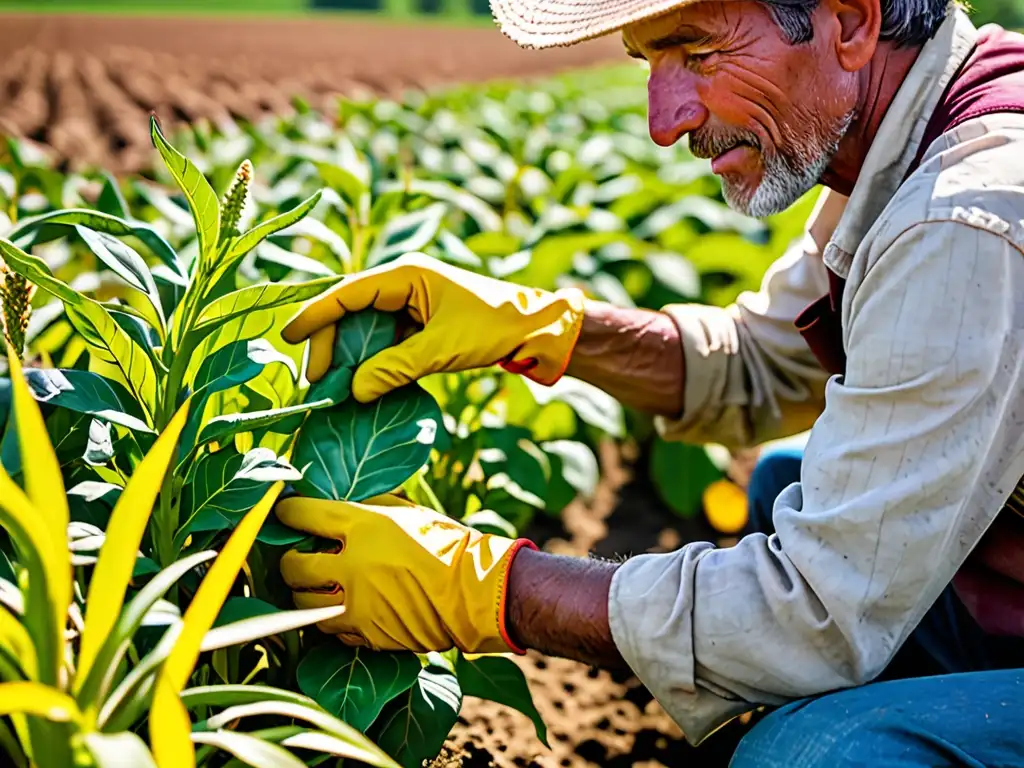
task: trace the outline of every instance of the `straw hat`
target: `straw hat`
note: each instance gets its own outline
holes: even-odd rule
[[[502,33],[522,47],[538,49],[572,45],[616,31],[627,25],[656,16],[700,0],[490,0],[492,13]]]

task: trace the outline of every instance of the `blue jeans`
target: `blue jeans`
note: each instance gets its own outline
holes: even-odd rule
[[[796,701],[771,712],[743,737],[731,763],[731,768],[842,768],[865,765],[874,768],[951,768],[955,766],[1024,768],[1024,639],[987,636],[971,619],[951,588],[947,587],[876,682],[861,687]],[[750,519],[747,532],[773,533],[772,510],[776,498],[785,487],[800,480],[801,449],[784,448],[763,453],[751,477],[748,492]]]

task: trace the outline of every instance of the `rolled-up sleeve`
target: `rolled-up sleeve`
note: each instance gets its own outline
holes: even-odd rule
[[[820,252],[840,215],[845,198],[826,190],[820,197],[805,234],[765,273],[758,291],[743,292],[732,305],[722,308],[695,304],[675,304],[661,308],[677,323],[683,348],[685,368],[684,408],[680,419],[657,418],[656,426],[662,438],[698,444],[713,442],[732,448],[743,448],[807,430],[822,411],[827,373],[822,369],[794,325],[795,318],[808,305],[828,291],[828,277]]]
[[[848,371],[827,383],[825,409],[811,431],[800,479],[779,497],[774,508],[775,535],[749,534],[727,549],[696,542],[672,553],[642,555],[624,562],[613,579],[609,603],[612,635],[626,661],[695,744],[731,717],[758,704],[771,704],[868,682],[879,674],[949,581],[993,519],[1024,470],[1022,351],[1024,347],[1024,257],[1010,238],[957,220],[923,222],[883,240],[856,261],[844,304]]]

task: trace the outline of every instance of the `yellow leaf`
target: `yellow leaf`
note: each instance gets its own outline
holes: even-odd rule
[[[158,766],[162,768],[194,768],[194,752],[186,760],[181,741],[182,735],[188,740],[189,724],[178,696],[188,681],[199,655],[203,639],[211,628],[261,528],[285,484],[279,481],[272,486],[256,506],[248,512],[233,532],[200,585],[182,620],[182,628],[173,648],[162,668],[156,686],[150,717],[150,739]]]
[[[125,594],[130,582],[141,542],[166,473],[175,455],[180,435],[187,421],[191,396],[179,409],[132,475],[121,494],[108,522],[105,541],[94,569],[86,602],[87,608],[75,683],[75,693],[79,692],[104,643],[108,639],[123,607]]]
[[[71,697],[55,688],[35,682],[9,682],[0,684],[0,716],[23,714],[39,716],[54,722],[74,722],[80,720],[80,713],[75,702]]]
[[[46,683],[56,683],[63,656],[63,628],[65,623],[66,607],[62,614],[52,608],[58,602],[53,592],[55,583],[70,560],[67,548],[60,559],[56,557],[43,519],[20,488],[11,479],[0,464],[0,524],[15,542],[28,574],[28,586],[26,592],[26,614],[25,623],[36,646],[39,679]]]
[[[58,460],[48,435],[42,414],[26,383],[18,357],[8,348],[13,397],[13,415],[17,429],[19,449],[21,454],[26,493],[47,531],[51,555],[47,564],[50,595],[59,628],[64,626],[72,592],[72,569],[67,539],[69,509]]]
[[[187,712],[179,697],[178,692],[165,683],[163,675],[156,686],[150,716],[150,740],[153,756],[159,768],[196,768],[195,755],[191,739],[191,726]]]
[[[24,674],[31,680],[36,680],[38,673],[38,668],[35,647],[27,630],[14,614],[9,611],[4,607],[0,606],[0,645],[4,646],[13,657],[17,659]]]

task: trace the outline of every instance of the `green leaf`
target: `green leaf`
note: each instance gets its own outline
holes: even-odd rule
[[[212,706],[225,707],[271,701],[283,701],[307,707],[316,704],[312,699],[295,692],[261,685],[228,684],[224,685],[199,686],[186,689],[181,693],[182,703],[188,708],[208,707]]]
[[[106,265],[132,287],[141,292],[148,298],[159,318],[162,326],[165,322],[159,294],[154,280],[146,263],[136,251],[120,240],[110,235],[92,230],[81,225],[76,225],[75,230],[93,253]]]
[[[284,611],[276,611],[271,614],[258,614],[209,630],[203,639],[200,650],[206,652],[243,644],[273,635],[280,634],[335,618],[345,611],[343,605],[318,608]]]
[[[135,635],[152,608],[183,576],[194,568],[216,557],[216,551],[202,551],[182,558],[158,573],[134,596],[121,612],[109,636],[105,638],[86,679],[80,687],[79,700],[87,704],[105,699],[107,690],[115,683],[114,677]],[[111,706],[115,705],[115,701],[108,701]]]
[[[375,652],[347,646],[333,638],[311,649],[299,664],[296,672],[299,689],[324,708],[361,732],[365,732],[376,719],[386,704],[409,689],[416,681],[421,668],[418,658],[412,653]]]
[[[324,399],[295,405],[278,409],[229,414],[215,417],[205,424],[199,435],[197,445],[202,445],[212,441],[222,442],[238,433],[251,431],[276,424],[287,418],[312,411],[326,408],[332,404],[331,400]]]
[[[233,706],[208,719],[206,724],[208,729],[217,730],[238,719],[246,717],[275,715],[286,718],[302,720],[311,724],[340,741],[346,748],[344,753],[340,752],[334,753],[379,768],[395,768],[395,763],[379,748],[352,727],[321,709],[281,700],[263,700],[253,703]],[[287,739],[283,743],[288,744],[292,739]]]
[[[106,171],[103,173],[104,183],[95,206],[102,212],[116,217],[125,218],[129,216],[129,208],[118,185],[116,178]]]
[[[414,685],[382,714],[374,739],[379,746],[406,768],[419,768],[424,761],[430,761],[438,755],[450,731],[457,721],[462,702],[462,694],[456,675],[436,667],[424,667],[420,672]]]
[[[200,460],[193,479],[186,484],[182,494],[181,513],[182,525],[177,537],[183,541],[188,534],[197,531],[232,529],[241,519],[262,497],[271,483],[281,480],[289,482],[301,479],[301,474],[285,460],[274,455],[273,451],[265,448],[256,448],[243,455],[230,446],[215,453],[206,455]]]
[[[305,764],[286,749],[278,745],[248,734],[226,730],[195,732],[191,734],[192,741],[201,744],[210,745],[229,753],[245,764],[257,768],[305,768]]]
[[[546,452],[560,457],[562,473],[566,481],[577,491],[585,496],[593,495],[599,481],[599,468],[597,459],[590,447],[581,442],[569,440],[553,440],[541,444],[541,448]]]
[[[212,626],[214,628],[224,626],[245,619],[266,615],[281,613],[279,608],[258,598],[248,597],[230,597],[225,602]]]
[[[145,422],[142,411],[135,399],[122,385],[91,372],[74,369],[24,369],[25,377],[35,398],[39,401],[85,414],[144,433],[155,433]]]
[[[700,446],[655,438],[651,449],[650,462],[650,477],[660,498],[676,513],[683,517],[691,517],[700,511],[703,492],[713,482],[722,477],[722,472],[713,464],[704,448]]]
[[[118,324],[101,304],[79,293],[53,275],[42,260],[21,250],[5,239],[0,238],[0,254],[11,269],[64,302],[69,321],[95,351],[98,359],[116,368],[143,408],[149,423],[155,410],[157,386],[156,372],[148,355]]]
[[[366,260],[366,267],[373,267],[386,263],[407,253],[420,251],[433,241],[439,231],[442,220],[448,208],[444,203],[435,203],[423,209],[391,219],[376,238]]]
[[[543,405],[553,402],[563,402],[569,405],[581,420],[614,437],[623,437],[625,433],[625,424],[622,406],[615,398],[591,384],[569,376],[564,376],[549,388],[524,378],[524,382],[533,394],[538,404]]]
[[[368,189],[353,172],[339,166],[321,162],[315,164],[321,178],[329,187],[337,192],[345,203],[354,211],[360,211],[364,199],[368,193]]]
[[[395,490],[428,460],[438,431],[443,428],[441,412],[433,398],[417,385],[413,384],[388,393],[372,403],[363,404],[350,399],[319,414],[317,418],[308,420],[299,435],[291,461],[304,475],[292,485],[300,494],[321,498],[358,501]]]
[[[463,518],[461,522],[466,525],[482,532],[515,539],[518,534],[515,527],[493,510],[480,510]]]
[[[319,191],[291,210],[276,216],[258,225],[239,237],[231,249],[225,263],[229,265],[234,263],[268,237],[288,227],[308,215],[319,202],[323,191]]]
[[[372,310],[346,314],[337,324],[330,370],[326,376],[311,385],[309,392],[311,398],[329,398],[338,403],[347,399],[350,393],[351,378],[358,366],[381,351],[394,344],[397,339],[397,322],[394,314]]]
[[[303,302],[318,295],[341,280],[341,276],[333,276],[319,278],[301,283],[270,283],[247,287],[225,295],[203,309],[195,326],[195,330],[208,333],[227,322],[242,315],[294,303]]]
[[[214,354],[204,359],[197,372],[192,383],[193,391],[216,392],[248,382],[260,374],[267,365],[274,363],[280,363],[286,366],[291,373],[293,380],[298,378],[298,372],[292,359],[276,350],[266,339],[251,339],[231,342],[217,350]]]
[[[95,231],[118,237],[133,236],[143,243],[160,262],[177,275],[184,275],[184,270],[174,250],[155,228],[145,222],[133,221],[98,211],[86,209],[64,209],[46,213],[21,221],[16,228],[10,231],[7,236],[13,242],[45,226],[61,225],[71,227],[82,225]]]
[[[520,667],[510,659],[496,656],[482,656],[471,661],[459,654],[456,664],[456,673],[463,695],[476,697],[496,702],[512,708],[524,714],[533,721],[538,738],[546,747],[551,747],[548,743],[546,726],[534,705],[531,693],[527,682]]]
[[[218,198],[212,187],[196,166],[167,142],[162,133],[157,119],[154,115],[151,119],[151,136],[154,144],[176,183],[186,198],[196,226],[199,248],[200,260],[209,262],[214,259],[220,233],[220,214]]]

